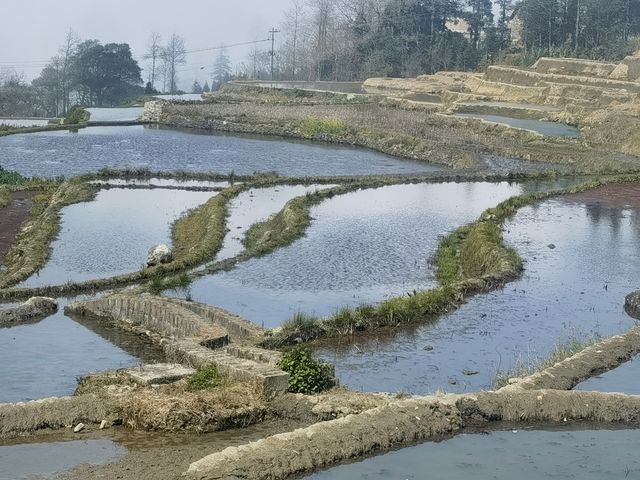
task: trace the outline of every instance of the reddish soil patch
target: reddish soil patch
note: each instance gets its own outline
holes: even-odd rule
[[[32,205],[32,199],[35,192],[26,191],[12,192],[13,203],[9,206],[0,210],[0,265],[4,258],[4,256],[13,242],[21,227],[25,221],[29,216]]]
[[[580,193],[562,196],[561,199],[568,202],[582,203],[586,203],[590,204],[597,203],[603,206],[613,208],[623,208],[640,209],[640,183],[636,182],[634,183],[628,183],[612,184],[600,187]]]

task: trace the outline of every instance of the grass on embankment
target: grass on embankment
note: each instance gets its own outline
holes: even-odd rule
[[[0,187],[0,209],[10,206],[12,202],[11,192],[10,191],[7,187],[1,186]]]
[[[573,337],[564,342],[556,344],[551,352],[545,356],[536,355],[535,353],[528,353],[527,356],[519,356],[514,366],[508,370],[504,371],[500,370],[496,372],[495,376],[492,383],[492,389],[496,390],[508,385],[511,378],[525,378],[542,371],[572,356],[601,341],[601,337],[597,335],[594,335],[583,338]]]
[[[537,193],[529,193],[511,198],[484,212],[476,222],[459,228],[442,240],[434,257],[439,287],[389,299],[375,305],[363,305],[356,308],[342,308],[334,315],[321,319],[301,313],[297,314],[262,343],[268,347],[277,348],[322,338],[342,336],[383,327],[394,327],[434,318],[455,309],[473,294],[489,291],[517,278],[522,270],[523,264],[516,251],[503,244],[502,223],[523,207],[552,196],[581,192],[609,183],[640,180],[640,175],[623,176],[589,182],[566,190]]]
[[[11,300],[34,296],[57,296],[114,287],[151,280],[151,288],[155,291],[161,291],[167,288],[183,287],[188,282],[181,273],[188,269],[214,257],[221,247],[226,233],[226,218],[228,214],[228,203],[246,186],[236,186],[223,190],[204,204],[190,211],[174,224],[172,234],[174,250],[173,262],[145,268],[135,272],[114,277],[83,282],[27,289],[5,290],[0,296],[4,300]],[[28,277],[45,263],[48,258],[50,243],[59,230],[59,211],[63,206],[81,201],[88,201],[92,196],[71,197],[71,192],[67,192],[69,203],[61,202],[59,192],[54,195],[48,192],[49,197],[35,198],[32,215],[37,223],[37,228],[26,227],[12,247],[7,257],[12,256],[11,266],[0,277],[0,289],[9,287]],[[76,180],[63,184],[59,189],[67,191],[71,184],[77,189],[93,192],[92,186],[84,182]],[[32,256],[20,255],[24,251],[33,251]]]
[[[34,196],[29,220],[18,235],[5,258],[5,270],[0,273],[0,288],[7,288],[27,278],[43,266],[48,259],[50,254],[49,245],[59,232],[60,210],[65,206],[81,202],[88,201],[93,198],[95,191],[87,184],[76,181],[70,181],[60,184],[52,184],[44,188],[42,192]]]

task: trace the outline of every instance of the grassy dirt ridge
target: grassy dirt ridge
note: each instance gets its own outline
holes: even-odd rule
[[[501,230],[503,222],[515,214],[520,208],[553,196],[581,192],[609,183],[636,181],[640,180],[640,175],[628,175],[595,180],[567,189],[538,193],[529,193],[511,198],[484,212],[476,222],[459,228],[443,239],[433,259],[439,286],[433,289],[420,291],[386,300],[376,305],[363,305],[356,308],[342,308],[332,316],[321,319],[298,313],[262,343],[268,348],[280,348],[322,338],[341,336],[383,327],[394,327],[426,320],[433,320],[442,314],[451,311],[466,301],[470,296],[497,288],[519,277],[523,267],[522,261],[514,250],[504,245]]]
[[[49,258],[50,252],[49,247],[51,242],[59,232],[60,211],[63,207],[73,204],[91,200],[96,192],[89,184],[77,181],[67,181],[59,185],[51,185],[33,198],[33,206],[30,214],[31,218],[18,235],[14,243],[7,253],[5,260],[6,269],[0,273],[0,288],[7,288],[27,278],[43,266]]]
[[[188,213],[174,223],[172,231],[174,246],[174,258],[172,262],[142,269],[138,271],[109,278],[99,279],[84,282],[27,289],[5,289],[27,277],[47,261],[49,244],[59,229],[59,210],[65,205],[52,200],[46,210],[50,213],[42,224],[47,230],[48,234],[41,228],[33,229],[28,226],[23,230],[24,242],[28,242],[32,249],[47,252],[46,256],[40,258],[37,266],[30,270],[27,276],[25,268],[19,279],[15,274],[8,278],[0,277],[0,293],[0,299],[9,301],[37,296],[50,296],[55,297],[83,292],[90,292],[108,288],[113,288],[150,280],[162,281],[163,278],[179,274],[215,256],[222,245],[226,231],[226,218],[228,214],[228,202],[248,186],[240,185],[223,190],[204,204]],[[74,184],[90,190],[90,185],[83,181],[75,180]],[[22,248],[19,238],[11,250]]]
[[[618,142],[610,141],[609,125],[600,126],[596,123],[586,129],[584,137],[580,139],[545,137],[518,129],[426,112],[407,110],[377,103],[346,105],[326,105],[272,104],[262,102],[258,94],[252,101],[237,102],[213,101],[196,105],[163,104],[160,123],[174,126],[240,133],[263,134],[361,146],[392,155],[431,162],[458,168],[474,167],[478,155],[493,154],[527,160],[564,164],[576,172],[587,173],[609,173],[637,171],[640,163],[633,149],[622,149]]]

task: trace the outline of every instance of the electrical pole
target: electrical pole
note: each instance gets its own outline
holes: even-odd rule
[[[274,77],[274,69],[275,47],[275,34],[280,32],[281,31],[274,29],[276,28],[272,28],[269,32],[271,36],[271,49],[270,53],[271,59],[271,80],[273,83]]]

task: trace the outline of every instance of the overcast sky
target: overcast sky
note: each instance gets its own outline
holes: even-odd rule
[[[0,7],[0,69],[13,68],[24,73],[28,81],[37,76],[44,63],[54,55],[62,43],[69,28],[73,29],[81,39],[97,39],[104,43],[114,42],[130,44],[134,55],[143,55],[150,33],[157,30],[165,39],[175,32],[185,38],[187,50],[218,46],[222,43],[229,45],[268,37],[268,30],[273,26],[278,27],[290,0],[45,0],[2,0]],[[207,79],[204,72],[209,72],[216,52],[189,54],[186,66],[180,67],[181,87],[189,87],[195,78],[202,82]],[[250,47],[233,47],[228,51],[234,63],[243,60]],[[199,70],[204,65],[207,70]]]

